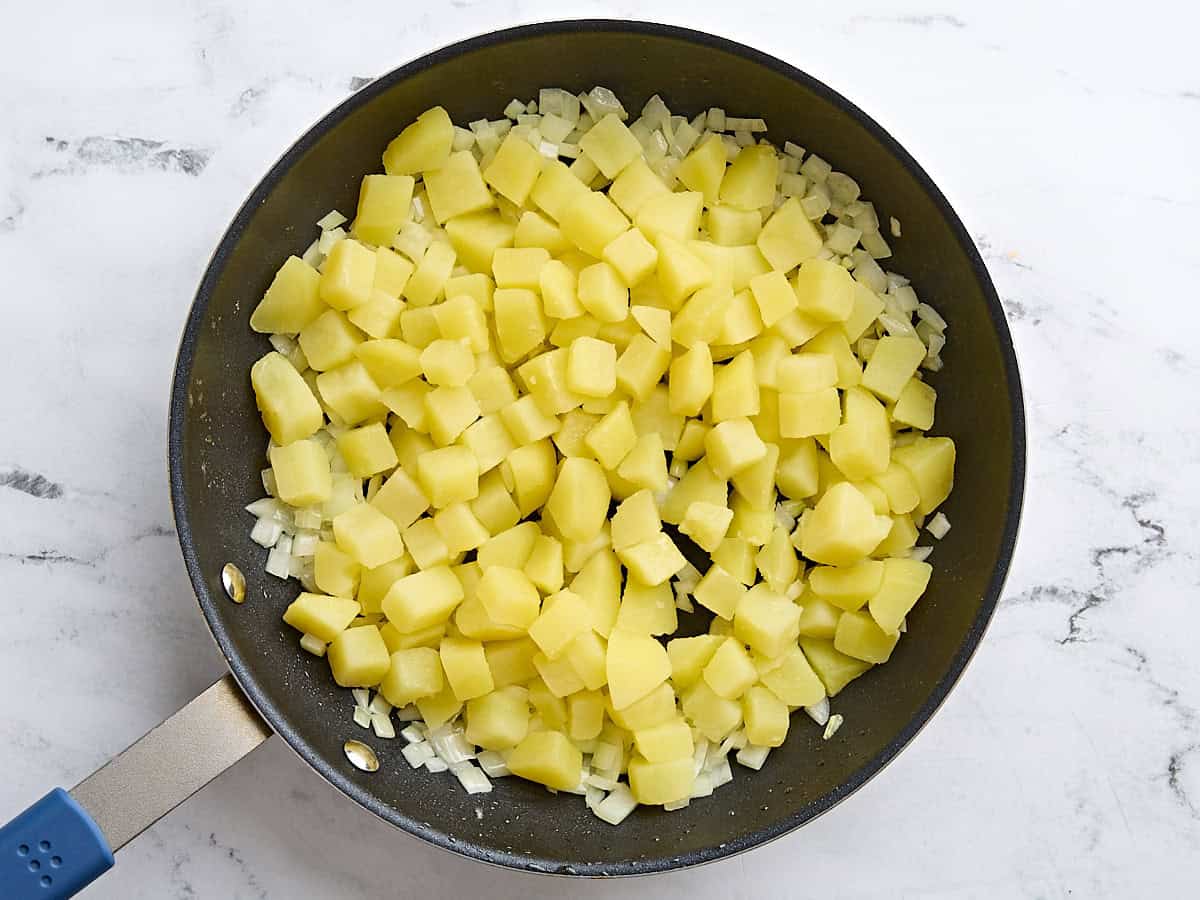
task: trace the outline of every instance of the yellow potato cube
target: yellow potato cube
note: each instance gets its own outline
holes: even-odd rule
[[[816,320],[828,322],[841,322],[848,318],[854,307],[854,282],[848,272],[836,262],[820,259],[808,259],[800,266],[793,280],[793,285],[798,302],[799,311],[804,315]]]
[[[702,288],[709,286],[713,281],[713,272],[707,262],[699,257],[681,241],[669,236],[660,236],[656,241],[659,252],[657,267],[657,278],[664,299],[671,310],[678,310],[687,298]]]
[[[547,438],[558,430],[559,424],[557,417],[545,413],[538,405],[532,395],[526,395],[502,409],[499,415],[505,427],[519,445],[527,445]]]
[[[518,206],[525,204],[545,162],[545,158],[532,146],[516,133],[510,131],[505,137],[491,161],[483,171],[483,179],[502,196]]]
[[[286,358],[273,351],[256,361],[251,370],[251,380],[257,404],[266,427],[276,444],[287,445],[309,437],[323,426],[324,418],[320,406],[306,382]]]
[[[669,350],[671,346],[671,316],[668,310],[656,307],[633,305],[630,310],[631,314],[646,336],[650,337],[656,344]]]
[[[642,155],[642,147],[638,140],[615,114],[609,113],[603,117],[580,138],[579,143],[580,150],[591,160],[605,177],[610,179],[614,178],[631,162]]]
[[[430,384],[437,385],[464,386],[475,372],[475,361],[471,348],[461,339],[440,339],[432,342],[420,352],[420,364],[423,373]]]
[[[449,156],[453,139],[453,124],[444,108],[437,106],[426,111],[389,143],[383,157],[385,171],[390,175],[413,175],[426,170],[436,169],[444,165]]]
[[[333,519],[332,525],[336,542],[341,549],[367,568],[375,568],[401,556],[404,551],[404,544],[394,522],[370,504],[357,504]]]
[[[673,459],[686,462],[690,462],[700,458],[704,452],[704,441],[710,428],[698,419],[688,419],[673,454]]]
[[[328,645],[327,656],[335,682],[342,687],[370,687],[378,684],[388,671],[389,663],[388,651],[376,625],[365,625],[343,631]]]
[[[661,506],[661,516],[663,520],[677,525],[682,521],[691,503],[703,501],[718,505],[725,505],[727,501],[727,483],[714,474],[706,459],[701,459],[691,466],[681,479],[674,485]]]
[[[578,787],[582,774],[582,754],[566,735],[558,731],[539,731],[529,735],[516,746],[510,755],[507,764],[512,773],[528,780],[543,784],[557,790],[572,790]]]
[[[655,271],[659,253],[638,228],[631,228],[616,238],[603,248],[602,258],[616,270],[624,284],[631,287],[638,284]]]
[[[737,418],[722,421],[709,431],[705,440],[707,458],[714,472],[721,478],[728,479],[758,462],[766,456],[767,448],[748,419]]]
[[[602,468],[594,460],[572,457],[563,461],[546,506],[564,537],[574,541],[587,541],[598,533],[607,516],[611,493]]]
[[[882,404],[863,388],[855,387],[845,391],[845,421],[830,433],[829,454],[835,465],[847,478],[860,481],[885,472],[889,464],[891,448],[891,432],[887,414]],[[885,499],[883,511],[887,509]]]
[[[431,343],[440,337],[435,310],[424,306],[405,309],[401,314],[400,325],[400,334],[402,339],[419,350],[423,349]]]
[[[706,219],[706,230],[711,241],[721,246],[738,246],[753,245],[762,229],[762,213],[758,210],[741,210],[733,207],[719,204],[709,208]]]
[[[733,303],[733,294],[725,285],[704,287],[693,294],[674,317],[672,323],[672,335],[674,342],[689,348],[700,342],[715,343],[720,336],[726,315]]]
[[[755,556],[754,548],[745,540],[727,536],[712,554],[713,562],[742,584],[746,586],[752,585],[757,579]]]
[[[304,439],[282,446],[273,446],[269,453],[270,463],[275,476],[277,496],[290,505],[302,507],[318,504],[329,498],[332,487],[329,460],[321,445],[316,440]]]
[[[921,438],[906,446],[896,448],[893,453],[894,459],[912,474],[920,496],[920,503],[915,510],[921,515],[929,515],[948,497],[953,485],[953,475],[956,453],[953,440],[946,437]]]
[[[786,273],[802,262],[816,256],[823,246],[823,238],[804,212],[799,199],[794,197],[787,200],[770,215],[756,241],[757,247],[775,270]]]
[[[490,341],[485,313],[477,300],[470,296],[463,294],[449,297],[435,308],[434,315],[441,336],[448,341],[463,346],[467,353],[482,353],[490,349]],[[475,363],[472,358],[468,378],[474,373]],[[439,342],[434,342],[430,347]]]
[[[354,596],[358,587],[361,567],[356,560],[340,550],[334,543],[320,540],[315,549],[313,558],[314,570],[314,580],[321,591],[334,596],[349,597]]]
[[[467,385],[475,397],[483,416],[496,413],[517,399],[517,394],[510,375],[506,369],[500,366],[494,366],[476,372],[468,381]]]
[[[429,729],[434,729],[451,720],[459,713],[463,704],[454,694],[447,682],[441,691],[428,697],[418,698],[415,702],[421,718]]]
[[[703,681],[719,696],[731,700],[740,697],[758,678],[757,670],[745,648],[739,640],[729,636],[717,649],[702,673]]]
[[[491,619],[500,624],[526,629],[538,618],[540,599],[536,588],[520,568],[503,565],[490,565],[484,571],[476,591],[478,597]]]
[[[566,165],[556,159],[545,164],[530,194],[530,200],[561,225],[563,215],[590,192],[570,171]]]
[[[415,268],[414,264],[403,256],[388,247],[381,246],[376,248],[376,265],[373,286],[375,295],[381,292],[395,298],[400,297]]]
[[[802,314],[797,310],[793,310],[778,321],[770,329],[769,333],[782,339],[788,348],[794,348],[805,344],[825,329],[828,324],[811,318]]]
[[[877,516],[869,500],[854,486],[845,481],[830,487],[813,510],[802,518],[799,528],[800,541],[799,548],[804,556],[817,562],[838,566],[853,565],[871,553],[891,528],[891,520],[886,516]]]
[[[634,577],[627,580],[615,627],[621,630],[654,635],[674,633],[678,624],[673,591],[668,583],[652,586],[643,585]]]
[[[552,317],[562,319],[572,319],[583,314],[584,308],[578,299],[577,276],[572,270],[559,260],[551,260],[542,266],[538,274],[538,284],[546,314]]]
[[[907,515],[891,517],[891,526],[887,536],[877,545],[871,554],[877,557],[896,557],[905,556],[914,546],[919,535],[911,516]]]
[[[551,256],[557,256],[570,248],[570,244],[563,236],[558,226],[539,213],[530,210],[522,213],[517,223],[513,241],[514,247],[540,247],[546,249]]]
[[[543,679],[537,675],[535,666],[535,679],[529,683],[528,688],[529,693],[528,698],[537,713],[542,719],[543,728],[556,729],[565,728],[567,723],[566,703],[563,697],[553,693]],[[535,651],[533,658],[546,658],[539,651]]]
[[[427,394],[424,399],[427,415],[427,422],[430,434],[438,446],[445,446],[456,440],[480,415],[479,405],[469,388],[442,386]]]
[[[434,524],[452,555],[475,549],[489,539],[488,531],[478,520],[465,503],[452,504],[437,512],[433,518]]]
[[[916,482],[904,466],[893,460],[885,471],[872,477],[871,482],[883,490],[886,495],[890,512],[897,514],[909,513],[919,504],[920,498]]]
[[[382,423],[374,423],[340,433],[337,439],[337,446],[351,473],[358,478],[365,479],[377,473],[390,470],[398,464],[398,458]]]
[[[753,509],[767,509],[773,507],[776,499],[775,493],[779,454],[778,445],[771,443],[766,443],[764,457],[735,474],[731,480],[736,491]]]
[[[776,477],[776,483],[781,494],[791,499],[803,499],[818,493],[818,451],[812,438],[805,439],[785,441],[785,447],[781,450]]]
[[[439,651],[446,680],[457,699],[463,702],[486,695],[494,690],[494,684],[481,643],[470,639],[446,637],[441,643]]]
[[[526,288],[536,291],[540,286],[540,271],[550,260],[549,253],[544,248],[536,247],[514,248],[497,248],[493,258],[492,270],[497,288]]]
[[[706,205],[712,207],[720,196],[721,183],[726,171],[726,152],[721,136],[717,134],[710,134],[685,156],[676,170],[676,175],[682,184],[690,190],[702,193]],[[710,223],[710,234],[713,229]]]
[[[326,307],[319,294],[320,273],[297,256],[290,256],[277,272],[262,299],[256,307],[250,318],[250,327],[256,332],[270,334],[274,333],[295,334],[299,332],[325,311]]]
[[[756,557],[757,567],[772,590],[782,594],[796,579],[800,573],[799,563],[797,559],[787,530],[777,526],[772,532],[770,538]]]
[[[827,695],[834,697],[838,696],[839,692],[871,667],[870,663],[847,655],[834,647],[833,642],[816,637],[801,637],[800,645],[813,670],[821,680]]]
[[[927,588],[933,567],[922,561],[896,558],[882,560],[883,574],[879,590],[870,598],[869,609],[871,616],[883,631],[889,634],[898,633],[900,625]]]
[[[621,561],[627,568],[631,576],[650,586],[661,584],[685,567],[687,562],[670,538],[664,533],[659,533],[652,538],[616,552]]]
[[[400,340],[390,339],[380,339],[359,343],[353,348],[354,356],[361,362],[376,385],[382,389],[398,387],[411,381],[421,374],[420,361],[420,350]]]
[[[400,228],[410,217],[410,208],[415,182],[410,175],[383,175],[373,174],[364,176],[361,183],[357,211],[353,226],[353,234],[358,238],[371,244],[389,248]]]
[[[327,371],[354,358],[356,347],[364,341],[364,334],[349,322],[344,314],[336,310],[328,309],[305,327],[299,334],[299,343],[311,367],[317,371]]]
[[[892,421],[924,432],[933,426],[936,397],[936,392],[931,386],[913,376],[902,390],[891,413]]]
[[[875,664],[883,663],[888,660],[899,638],[899,632],[888,633],[882,630],[867,612],[845,612],[839,619],[834,638],[834,647],[840,653]]]
[[[551,593],[561,590],[564,582],[563,561],[563,547],[561,542],[552,536],[539,534],[524,567],[524,572],[542,593]]]
[[[665,649],[650,635],[626,632],[618,629],[610,633],[607,647],[606,670],[609,695],[616,710],[622,710],[646,696],[665,681],[671,675],[671,665]]]
[[[841,327],[848,341],[854,343],[860,339],[883,311],[884,307],[883,301],[872,290],[861,283],[854,281],[853,308],[849,317],[841,323]]]
[[[429,501],[419,485],[403,469],[396,469],[384,482],[370,503],[373,506],[393,521],[399,529],[407,528],[429,508]]]
[[[711,395],[713,390],[714,372],[711,354],[707,343],[700,341],[693,344],[689,350],[671,361],[668,379],[670,411],[681,415],[697,416]]]
[[[778,396],[780,436],[787,438],[804,438],[831,433],[841,422],[841,406],[837,389],[832,387],[810,393],[794,393],[782,392]]]
[[[848,567],[815,567],[809,574],[809,586],[815,595],[847,611],[858,610],[879,591],[884,576],[884,562],[867,559]]]
[[[348,310],[365,303],[370,299],[375,277],[376,255],[373,250],[352,239],[344,239],[333,246],[324,264],[319,283],[320,299],[335,309]]]
[[[622,233],[629,228],[629,222],[621,211],[605,194],[594,191],[586,191],[582,194],[574,196],[566,207],[559,210],[560,214],[556,216],[564,237],[581,250],[597,259],[601,258],[604,248]]]
[[[474,454],[469,448],[460,446],[447,446],[428,452],[417,460],[417,480],[434,508],[442,508],[456,502],[469,501],[478,495],[479,468]]]
[[[832,639],[835,632],[837,622],[843,610],[811,592],[806,592],[802,598],[802,608],[799,627],[801,635],[816,637],[824,639]]]
[[[453,619],[453,624],[458,632],[452,636],[460,636],[481,641],[499,641],[517,639],[523,635],[523,629],[496,623],[489,617],[481,602],[475,596],[468,596],[456,610]]]
[[[561,590],[547,598],[537,619],[528,626],[529,635],[538,645],[542,652],[552,659],[557,658],[576,637],[591,627],[591,614],[583,598],[570,590]]]
[[[774,197],[778,162],[773,146],[761,144],[743,148],[726,171],[720,189],[721,202],[741,209],[752,210],[771,206]]]
[[[547,324],[537,294],[530,290],[522,288],[496,289],[493,297],[496,331],[502,358],[509,364],[524,356],[544,341],[547,335]]]
[[[606,641],[593,630],[589,629],[580,634],[571,642],[561,656],[581,680],[587,690],[595,691],[604,686],[607,680],[606,667],[606,656],[607,652]]]
[[[409,556],[404,556],[399,559],[372,569],[362,569],[356,597],[361,606],[364,616],[381,612],[382,599],[395,581],[413,572],[414,564]]]
[[[302,592],[287,608],[283,615],[284,622],[301,632],[310,634],[324,642],[332,642],[340,633],[344,631],[360,612],[360,605],[353,600],[341,597]]]
[[[681,703],[684,714],[704,737],[712,742],[719,742],[742,724],[742,705],[736,700],[726,699],[715,692],[702,678],[696,682],[681,698]]]
[[[625,457],[617,468],[617,476],[637,488],[655,491],[665,491],[669,484],[665,453],[661,435],[656,432],[651,432],[640,436],[634,446]]]
[[[485,571],[494,566],[502,566],[515,570],[523,569],[540,534],[539,526],[533,522],[523,522],[518,525],[499,532],[480,548],[477,557],[481,569]],[[527,622],[522,622],[522,627],[527,627],[532,618]]]
[[[629,733],[651,728],[666,723],[677,716],[676,699],[675,692],[669,683],[664,682],[641,699],[620,710],[616,709],[610,702],[607,711],[614,724]],[[631,734],[621,739],[625,742],[631,738]]]
[[[715,369],[711,403],[712,421],[718,423],[734,419],[757,415],[760,410],[760,400],[759,389],[755,374],[754,358],[750,351],[745,350],[738,354],[728,363]]]
[[[456,217],[445,223],[445,231],[460,262],[477,274],[463,277],[475,279],[469,285],[484,309],[490,309],[490,281],[484,273],[491,271],[494,254],[498,248],[513,246],[515,226],[493,210],[486,210]],[[449,279],[445,285],[448,290],[455,279]]]
[[[393,652],[390,657],[388,670],[380,682],[380,690],[387,702],[397,707],[402,707],[419,699],[436,695],[443,690],[444,681],[439,652],[432,647],[417,647]]]
[[[890,402],[897,401],[902,391],[909,382],[926,355],[926,348],[918,338],[886,335],[879,340],[862,375],[862,385]]]
[[[485,183],[474,156],[469,150],[451,153],[445,164],[436,170],[424,173],[424,182],[428,195],[430,207],[438,223],[442,224],[455,217],[487,209],[493,206],[493,198]]]
[[[789,645],[794,646],[799,634],[800,607],[784,596],[771,590],[761,583],[748,591],[739,603],[734,619],[734,635],[742,642],[748,645],[754,651],[768,657],[776,657],[783,653]]]
[[[574,339],[569,348],[566,377],[567,385],[570,390],[582,395],[596,397],[606,397],[616,389],[616,349],[611,343],[585,336]]]
[[[776,747],[783,745],[789,725],[789,715],[788,706],[765,687],[753,686],[747,691],[742,700],[747,741],[757,746]]]
[[[576,409],[585,399],[569,387],[569,350],[559,348],[535,356],[518,368],[517,373],[526,390],[531,394],[540,410],[553,416]]]
[[[484,526],[493,534],[497,534],[517,524],[521,517],[520,510],[509,493],[500,470],[496,469],[483,475],[479,480],[478,495],[470,504],[472,511]]]
[[[723,619],[732,620],[738,607],[746,596],[748,590],[742,583],[719,566],[714,563],[703,576],[692,593],[697,602]]]
[[[567,710],[568,733],[573,741],[588,741],[597,738],[603,729],[605,706],[603,695],[599,691],[590,690],[570,695],[566,700]]]
[[[579,300],[585,310],[601,322],[622,322],[628,315],[629,301],[628,290],[616,269],[606,261],[587,266],[579,274],[577,290]]]
[[[421,648],[430,648],[436,650],[446,633],[447,625],[443,624],[435,626],[409,634],[402,634],[391,623],[380,624],[380,632],[391,654],[403,650]],[[438,670],[440,674],[440,660]]]
[[[427,307],[433,304],[443,293],[445,285],[453,270],[457,258],[454,246],[440,241],[435,241],[427,249],[405,286],[404,297],[413,305],[419,307]],[[436,320],[431,312],[429,316],[433,328],[436,332]],[[402,328],[407,317],[402,315]]]
[[[551,693],[560,698],[564,698],[586,688],[584,683],[564,653],[558,659],[552,659],[544,653],[539,651],[533,658],[533,663],[543,681]]]
[[[671,680],[678,690],[691,686],[701,678],[702,672],[723,641],[721,637],[709,634],[685,638],[676,638],[669,641],[666,648],[671,666]]]
[[[399,326],[406,304],[396,296],[387,293],[376,287],[372,289],[371,297],[367,302],[352,309],[346,315],[347,321],[372,338],[385,338],[396,331]]]
[[[585,447],[583,440],[587,433],[595,423],[599,420],[600,416],[584,412],[582,409],[573,409],[564,416],[558,429],[553,436],[553,442],[563,456],[590,456],[590,451]]]
[[[796,293],[782,272],[775,270],[753,277],[749,283],[749,287],[760,314],[762,322],[766,327],[772,326],[796,309],[798,304]]]
[[[584,443],[604,468],[614,470],[637,443],[637,435],[627,401],[621,401],[611,412],[601,418],[584,438]]]
[[[774,658],[757,658],[756,663],[762,683],[781,701],[790,706],[810,706],[820,702],[825,695],[825,688],[800,648],[793,643],[785,652]]]
[[[650,539],[662,530],[656,502],[649,490],[640,490],[620,503],[612,519],[611,533],[612,545],[618,551]]]
[[[461,442],[470,449],[475,455],[480,473],[485,473],[500,464],[516,447],[501,419],[498,415],[493,414],[482,417],[462,433]]]
[[[782,357],[778,363],[776,380],[779,392],[802,394],[823,391],[835,386],[838,381],[837,367],[833,356],[819,353],[800,353]]]
[[[570,584],[573,591],[583,597],[592,611],[592,627],[599,635],[609,637],[618,614],[621,588],[621,567],[614,553],[602,548],[586,561]]]
[[[673,803],[689,797],[696,776],[690,758],[673,759],[661,762],[651,762],[640,756],[634,756],[629,763],[630,788],[636,801],[645,805],[655,805]]]
[[[638,401],[646,400],[668,369],[671,359],[671,353],[669,349],[656,343],[644,334],[637,334],[618,358],[616,369],[617,386],[623,392]]]
[[[727,309],[721,329],[716,338],[716,343],[727,346],[744,344],[762,333],[764,327],[760,314],[751,294],[748,290],[742,290],[735,294]]]
[[[490,750],[503,750],[515,746],[526,737],[530,718],[529,705],[525,690],[515,687],[510,687],[467,701],[465,738],[468,742]]]
[[[859,385],[862,375],[862,369],[858,359],[849,345],[842,330],[837,326],[830,326],[809,340],[805,347],[806,352],[829,354],[833,356],[838,370],[838,387],[844,389]]]
[[[610,185],[608,195],[628,217],[633,218],[647,199],[670,192],[668,188],[659,177],[642,158],[636,158],[623,168]]]
[[[775,524],[775,516],[773,508],[757,509],[735,492],[731,501],[733,516],[729,531],[730,536],[741,538],[756,546],[762,547],[770,540]]]
[[[556,456],[552,443],[544,439],[518,448],[511,453],[500,468],[506,487],[515,493],[515,497],[521,516],[526,516],[544,505],[550,497],[555,483],[555,470]]]
[[[733,518],[733,512],[725,506],[700,501],[690,504],[678,529],[704,549],[713,553],[722,542]]]
[[[537,676],[537,672],[532,662],[533,657],[539,652],[535,644],[526,637],[513,640],[485,643],[484,650],[496,687],[501,688],[514,684],[524,683]]]
[[[684,191],[658,195],[648,199],[640,208],[635,218],[636,226],[653,242],[658,243],[664,238],[673,238],[680,241],[689,241],[697,235],[703,206],[703,195],[695,191]]]

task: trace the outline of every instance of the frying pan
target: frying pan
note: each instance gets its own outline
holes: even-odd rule
[[[958,217],[924,171],[881,127],[843,97],[790,65],[748,47],[702,33],[655,24],[598,20],[530,25],[477,37],[431,53],[376,80],[326,115],[282,156],[244,203],[212,256],[187,319],[174,376],[169,428],[170,483],[179,540],[199,604],[232,673],[69,792],[56,789],[0,831],[0,884],[9,899],[68,897],[112,865],[114,851],[275,732],[320,775],[371,813],[426,841],[484,862],[525,870],[590,876],[652,873],[703,863],[750,849],[808,822],[862,786],[909,742],[945,699],[981,639],[997,601],[1012,553],[1022,500],[1025,452],[1022,396],[1011,338],[986,268]],[[801,142],[860,181],[864,194],[904,224],[889,265],[906,275],[951,324],[945,375],[934,379],[939,395],[937,432],[954,436],[958,447],[957,485],[944,509],[956,526],[937,547],[933,579],[890,663],[856,680],[835,702],[846,724],[832,741],[800,720],[760,773],[739,773],[735,786],[673,813],[641,807],[617,829],[597,820],[576,797],[556,797],[520,779],[499,779],[492,794],[468,795],[446,776],[412,769],[401,759],[399,741],[379,741],[351,724],[349,694],[334,685],[326,662],[299,651],[295,635],[279,618],[297,588],[266,575],[242,506],[260,495],[265,436],[249,385],[249,365],[269,348],[247,325],[251,312],[281,261],[310,242],[312,223],[330,208],[353,209],[360,177],[380,168],[380,151],[399,129],[430,105],[443,104],[458,122],[494,115],[513,97],[529,97],[547,83],[577,90],[609,86],[634,110],[659,91],[673,108],[692,113],[711,106],[766,117],[773,139]],[[354,768],[342,750],[347,737],[372,744],[382,766],[373,773]],[[244,605],[226,599],[220,574],[228,561],[239,565],[248,580]]]

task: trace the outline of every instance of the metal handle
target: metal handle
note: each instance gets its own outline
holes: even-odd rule
[[[0,876],[5,898],[55,900],[72,896],[113,865],[112,854],[263,742],[272,732],[240,692],[231,675],[225,676],[67,793],[58,788],[0,829]]]

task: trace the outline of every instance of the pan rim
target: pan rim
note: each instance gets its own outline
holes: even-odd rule
[[[1026,439],[1024,401],[1015,349],[1003,308],[985,264],[967,230],[945,196],[915,159],[875,120],[838,92],[787,62],[736,41],[693,29],[653,22],[605,19],[567,19],[526,24],[470,37],[425,54],[377,78],[338,104],[306,131],[274,163],[239,208],[211,256],[186,319],[172,382],[168,435],[171,504],[184,561],[204,617],[235,679],[254,707],[297,755],[336,789],[383,820],[437,847],[483,862],[521,871],[579,876],[630,876],[682,869],[726,858],[772,841],[827,812],[872,779],[908,745],[945,701],[976,651],[993,616],[1009,570],[1021,518],[1026,470]],[[679,855],[668,854],[613,863],[572,863],[516,853],[453,838],[383,803],[323,760],[287,721],[247,667],[214,609],[217,601],[199,565],[184,486],[183,451],[188,389],[198,336],[211,297],[227,257],[242,236],[254,212],[287,170],[321,137],[360,106],[413,74],[468,52],[520,39],[582,32],[611,33],[671,38],[734,55],[783,75],[850,115],[905,167],[938,210],[966,256],[989,309],[1003,362],[1012,419],[1012,459],[1008,507],[994,568],[979,611],[947,671],[909,722],[882,750],[834,790],[779,821],[722,844]]]

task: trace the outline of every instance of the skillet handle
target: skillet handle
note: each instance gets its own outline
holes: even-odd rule
[[[0,829],[0,882],[5,900],[64,900],[82,889],[114,865],[113,853],[263,742],[272,732],[240,692],[232,676],[228,674],[68,792],[57,788]]]

